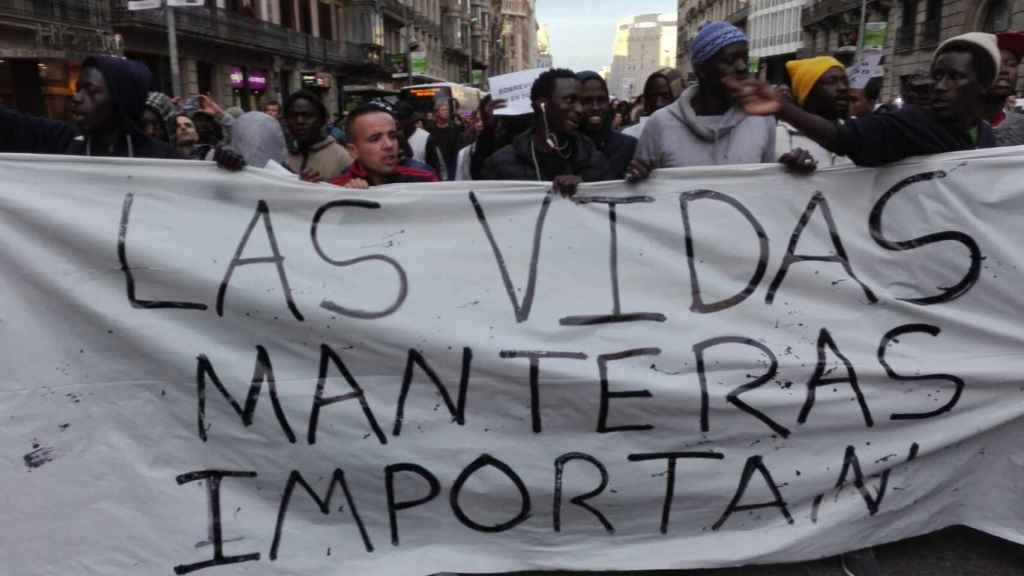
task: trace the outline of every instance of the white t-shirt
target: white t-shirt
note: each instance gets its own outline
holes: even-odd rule
[[[417,128],[413,135],[409,139],[409,143],[413,153],[413,159],[425,163],[426,161],[426,146],[430,133],[421,128]]]

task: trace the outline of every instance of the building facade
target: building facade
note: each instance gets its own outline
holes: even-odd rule
[[[802,25],[802,11],[805,0],[750,0],[747,33],[750,39],[750,56],[761,78],[773,84],[786,82],[785,63],[796,57],[803,47],[804,37]]]
[[[496,19],[493,40],[491,75],[499,75],[534,68],[537,62],[538,46],[537,36],[538,26],[535,14],[535,0],[492,0],[492,12]]]
[[[642,93],[644,83],[649,75],[660,68],[675,66],[676,60],[677,22],[674,14],[646,14],[623,19],[618,22],[615,39],[612,47],[613,55],[608,79],[609,89],[614,97],[622,99],[634,98]]]
[[[78,62],[89,56],[98,54],[123,55],[122,38],[116,34],[110,23],[111,19],[110,4],[104,0],[53,0],[45,2],[25,0],[0,0],[0,105],[12,107],[32,114],[67,120],[70,114],[68,106],[78,75]]]
[[[688,79],[693,80],[693,68],[689,58],[689,50],[690,44],[702,25],[706,22],[720,20],[728,21],[741,28],[745,28],[749,9],[748,0],[678,0],[676,66]]]
[[[538,30],[538,52],[536,68],[540,68],[549,69],[554,67],[553,57],[551,53],[550,38],[550,31],[547,25],[541,24]]]
[[[301,87],[320,93],[331,113],[344,108],[353,94],[367,89],[372,93],[387,93],[407,82],[404,72],[409,47],[426,54],[427,73],[413,78],[416,82],[445,80],[467,82],[487,68],[491,56],[492,0],[207,0],[204,6],[174,8],[181,88],[184,94],[207,93],[223,105],[254,109],[269,99],[279,100]],[[0,0],[0,102],[37,115],[68,119],[68,105],[78,73],[78,62],[93,54],[111,54],[143,61],[154,74],[154,89],[173,93],[165,8],[129,12],[127,0]]]
[[[1024,29],[1024,0],[869,0],[866,20],[870,23],[885,23],[886,29],[883,64],[884,76],[883,98],[890,99],[899,95],[903,82],[914,74],[927,73],[934,50],[943,40],[963,33],[975,31],[997,32]],[[804,45],[801,55],[832,54],[847,64],[852,63],[859,39],[860,0],[808,0],[803,10]]]

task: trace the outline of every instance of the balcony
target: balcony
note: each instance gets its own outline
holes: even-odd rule
[[[341,43],[300,33],[262,20],[246,17],[217,8],[201,7],[176,9],[176,24],[179,35],[208,41],[212,43],[225,44],[271,52],[284,56],[309,61],[317,61],[329,66],[340,66],[365,63],[373,60],[366,46],[348,42]],[[115,7],[112,14],[112,25],[119,28],[134,28],[146,30],[165,29],[165,18],[163,10],[128,11],[126,0],[115,0]]]
[[[72,25],[89,26],[108,30],[109,13],[106,2],[95,0],[0,0],[0,17],[13,17]]]

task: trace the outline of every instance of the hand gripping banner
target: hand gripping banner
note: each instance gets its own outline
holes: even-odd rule
[[[1022,151],[1005,150],[932,157],[879,170],[850,167],[795,178],[770,165],[664,171],[639,186],[615,182],[586,186],[570,201],[535,183],[472,182],[351,190],[299,183],[254,169],[233,175],[204,163],[0,156],[0,407],[5,563],[11,574],[418,574],[536,569],[643,569],[708,567],[811,559],[963,524],[1023,542],[1024,291]]]

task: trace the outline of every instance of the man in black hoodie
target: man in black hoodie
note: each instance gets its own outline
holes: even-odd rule
[[[590,139],[579,133],[583,110],[580,100],[580,82],[572,71],[564,69],[552,69],[540,75],[531,88],[531,98],[535,119],[532,129],[516,137],[511,144],[500,149],[486,161],[481,174],[483,180],[524,180],[549,181],[564,195],[573,195],[580,182],[600,181],[604,178],[607,160]]]
[[[931,104],[927,110],[908,105],[893,113],[871,115],[841,125],[806,111],[782,99],[767,84],[754,80],[730,82],[730,88],[749,114],[775,115],[835,154],[847,156],[860,166],[879,166],[915,156],[995,146],[992,130],[981,118],[981,104],[999,74],[1001,59],[996,39],[992,34],[968,33],[944,41],[936,51],[931,66],[932,79]]]
[[[76,126],[23,114],[0,106],[0,151],[98,156],[177,158],[176,150],[168,144],[148,137],[142,131],[142,118],[151,79],[150,71],[140,62],[110,57],[92,57],[83,62],[72,105]]]
[[[601,76],[592,71],[577,72],[577,77],[581,83],[581,101],[583,112],[580,130],[593,141],[599,151],[603,153],[608,161],[604,179],[613,180],[623,179],[636,150],[637,139],[615,131],[611,128],[612,111],[607,84]]]

